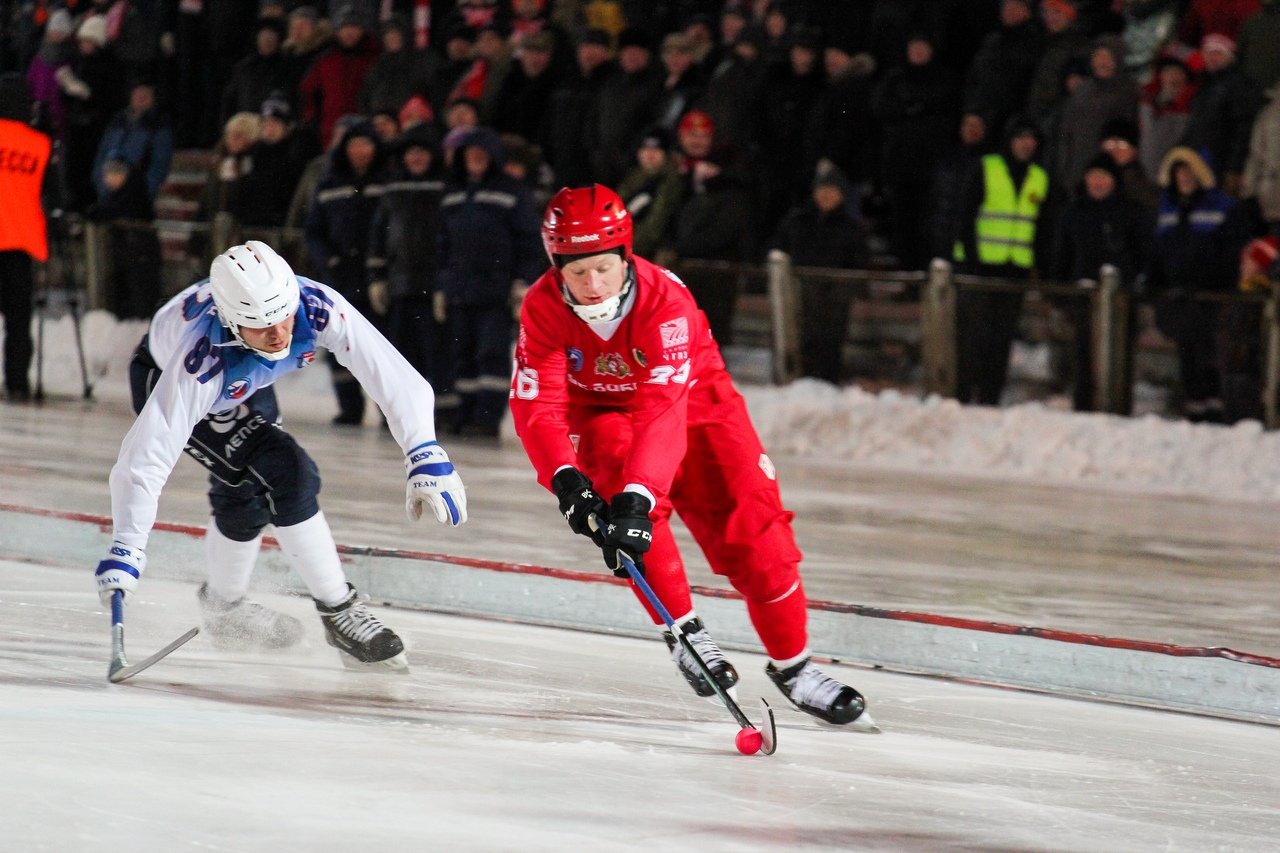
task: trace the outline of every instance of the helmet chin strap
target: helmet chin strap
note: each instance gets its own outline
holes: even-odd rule
[[[589,324],[597,324],[610,322],[618,317],[625,302],[631,291],[634,277],[634,268],[629,262],[623,285],[618,293],[599,303],[584,305],[576,301],[562,278],[561,283],[562,294],[566,302],[580,319]]]

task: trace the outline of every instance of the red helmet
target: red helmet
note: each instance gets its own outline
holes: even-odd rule
[[[589,187],[561,189],[548,203],[542,226],[542,236],[545,248],[553,263],[556,255],[598,254],[621,247],[627,260],[632,252],[632,220],[623,202],[615,192],[599,183]]]

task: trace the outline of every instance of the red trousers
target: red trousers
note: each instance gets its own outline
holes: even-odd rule
[[[751,621],[771,659],[782,661],[798,656],[807,647],[806,600],[799,573],[800,553],[790,524],[794,514],[783,508],[774,470],[750,420],[743,399],[728,379],[700,383],[691,391],[688,415],[688,446],[668,496],[660,498],[651,515],[654,526],[651,550],[643,557],[647,579],[659,599],[676,620],[693,611],[688,580],[669,522],[673,509],[693,535],[715,574],[725,577],[745,599]],[[578,438],[579,461],[600,495],[607,500],[624,488],[622,469],[632,441],[631,421],[627,413],[604,407],[583,407],[570,413],[570,428]],[[660,621],[640,592],[635,592],[656,623]]]

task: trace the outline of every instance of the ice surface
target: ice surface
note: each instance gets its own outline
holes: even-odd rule
[[[779,750],[773,757],[737,755],[729,713],[691,695],[657,639],[646,641],[380,608],[379,613],[406,638],[412,671],[408,676],[348,673],[325,644],[308,601],[264,591],[255,598],[301,617],[309,627],[304,649],[276,655],[217,652],[203,635],[128,683],[108,685],[109,618],[86,593],[84,569],[0,561],[0,719],[4,850],[164,852],[187,850],[246,851],[595,850],[961,850],[984,851],[1273,850],[1280,833],[1280,742],[1273,728],[1057,698],[838,666],[827,669],[865,692],[885,733],[866,736],[826,726],[790,709],[763,676],[761,657],[735,654],[749,714],[759,694],[779,708]],[[150,578],[127,612],[127,646],[135,656],[148,654],[196,622],[194,585]]]

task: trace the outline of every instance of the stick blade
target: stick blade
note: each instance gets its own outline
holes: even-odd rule
[[[759,728],[762,738],[761,752],[766,755],[772,755],[776,751],[777,743],[776,727],[773,710],[762,696],[760,700],[763,713],[762,723]]]
[[[109,668],[108,679],[111,683],[119,683],[143,671],[164,658],[199,634],[199,627],[193,627],[182,635],[158,651],[139,663],[131,665],[124,665],[123,657],[117,657],[113,659]]]

